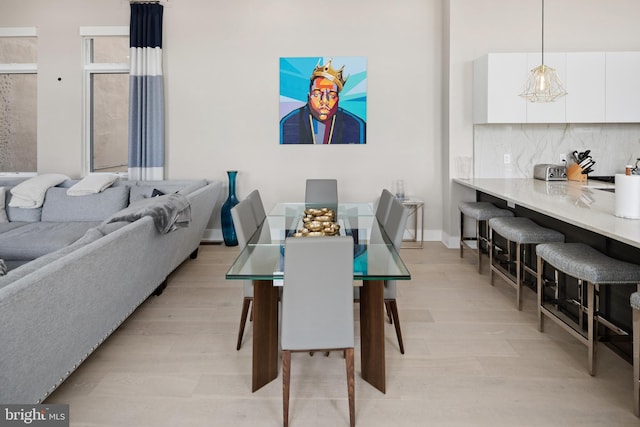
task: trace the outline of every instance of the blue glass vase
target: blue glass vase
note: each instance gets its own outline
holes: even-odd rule
[[[239,202],[236,196],[236,181],[237,171],[227,171],[229,190],[228,197],[222,206],[221,211],[221,223],[224,242],[226,246],[234,246],[238,245],[237,238],[231,214],[231,209],[239,203]]]

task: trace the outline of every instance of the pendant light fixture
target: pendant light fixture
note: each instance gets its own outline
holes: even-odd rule
[[[531,102],[553,102],[558,98],[567,94],[554,68],[549,67],[544,64],[544,0],[542,0],[542,61],[541,65],[531,70],[530,76],[525,84],[523,91],[519,95]]]

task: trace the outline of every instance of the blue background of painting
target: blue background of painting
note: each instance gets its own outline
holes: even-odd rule
[[[280,60],[280,109],[279,116],[280,120],[288,113],[306,104],[311,74],[318,64],[324,65],[332,58],[332,67],[337,70],[344,65],[344,75],[349,77],[340,93],[339,102],[340,107],[360,117],[366,122],[366,57],[283,57]]]

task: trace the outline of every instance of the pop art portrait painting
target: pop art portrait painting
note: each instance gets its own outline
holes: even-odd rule
[[[282,57],[280,63],[280,144],[366,144],[366,57]]]

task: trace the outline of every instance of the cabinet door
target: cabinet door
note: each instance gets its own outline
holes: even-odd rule
[[[566,122],[566,115],[565,111],[566,105],[566,96],[558,98],[552,102],[526,102],[526,109],[527,123],[562,123]],[[555,69],[561,82],[565,88],[566,76],[566,53],[545,53],[544,60],[545,65]],[[527,57],[528,68],[529,74],[531,69],[541,65],[542,62],[541,53],[529,53]],[[529,75],[521,82],[524,84]]]
[[[640,122],[640,52],[606,52],[606,122],[624,123],[625,122]]]
[[[566,122],[571,123],[603,123],[605,119],[605,52],[578,52],[576,53],[567,53],[566,60],[566,72],[567,78],[565,87],[568,93],[566,97]]]
[[[473,95],[473,115],[474,123],[526,123],[526,101],[519,96],[526,78],[527,62],[525,53],[499,53],[485,55],[474,62]]]

